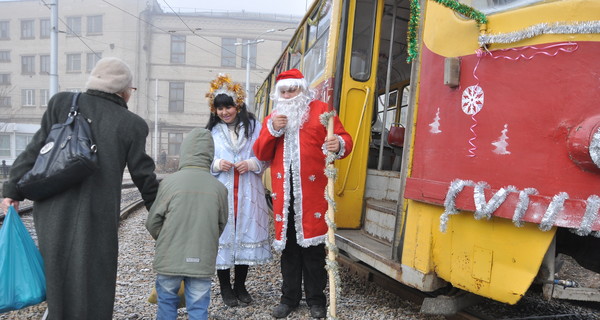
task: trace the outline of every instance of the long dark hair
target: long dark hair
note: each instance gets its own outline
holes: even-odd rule
[[[244,134],[247,139],[250,139],[255,129],[256,123],[256,119],[254,115],[247,111],[246,103],[243,103],[236,118],[235,123],[235,132],[239,137],[239,127],[240,121],[245,128],[245,134]],[[213,102],[215,110],[221,107],[235,106],[233,98],[227,94],[221,93],[214,98]],[[223,122],[216,113],[211,113],[207,124],[205,128],[211,131],[217,124]]]

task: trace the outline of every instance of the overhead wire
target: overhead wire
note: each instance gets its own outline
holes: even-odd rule
[[[80,35],[71,28],[71,26],[62,19],[59,17],[58,16],[59,21],[60,21],[65,25],[69,32],[66,33],[77,37],[91,52],[97,55],[96,51],[95,51],[84,41],[83,40]],[[41,0],[44,5],[45,6],[49,9],[51,9],[49,4],[44,1],[46,0]]]
[[[76,36],[96,57],[101,58],[102,58],[102,55],[98,52],[90,47],[83,39],[90,40],[88,41],[93,41],[105,44],[109,44],[108,43],[100,41],[99,40],[90,38],[80,35],[73,30],[62,18],[58,17],[59,21],[61,21],[66,27],[70,32],[70,34],[72,34]],[[51,9],[50,5],[43,0],[41,0],[44,5],[45,6],[49,9],[52,10]],[[154,98],[145,93],[145,97],[154,102]],[[135,50],[129,49],[124,47],[120,47],[125,50],[129,50],[135,52]],[[69,34],[68,32],[57,30],[58,32],[63,33]],[[60,82],[60,78],[59,81],[59,87],[61,87]],[[179,71],[174,70],[177,72]]]
[[[162,0],[192,34],[214,45],[224,51],[231,53],[247,62],[247,58],[242,55],[237,54],[237,52],[232,51],[213,41],[199,34],[186,23],[184,19],[180,16],[166,0]],[[123,9],[117,5],[106,0],[102,0],[103,2],[124,13],[148,25],[149,26],[167,34],[172,34],[173,32],[164,29],[155,25],[139,16],[133,14],[128,11]],[[75,36],[93,53],[100,58],[100,54],[89,46],[83,39],[91,40],[103,43],[97,40],[85,37],[80,35],[71,28],[63,19],[59,18],[60,21],[64,24],[71,34]],[[220,57],[220,55],[205,49],[187,40],[184,41],[191,46],[211,55],[216,57]],[[45,0],[41,0],[44,5],[50,9],[50,5]],[[254,64],[256,68],[267,69],[255,62]],[[177,66],[170,66],[174,71],[180,74],[182,74],[173,67]],[[244,45],[249,45],[250,40],[247,40],[248,44],[242,43]],[[252,73],[256,75],[260,75],[256,72]],[[149,96],[148,98],[152,100]]]
[[[203,36],[196,33],[196,31],[191,28],[175,10],[169,4],[166,0],[162,0],[169,8],[173,13],[174,15],[178,17],[181,22],[192,32],[192,34],[206,41],[215,45],[223,50],[233,54],[237,57],[241,58],[247,62],[247,58],[246,58],[242,55],[238,55],[237,52],[232,51],[218,44]],[[255,66],[258,67],[265,69],[267,69],[261,66],[255,61]],[[251,45],[249,44],[243,44],[243,42],[241,43],[244,45]],[[242,45],[242,49],[243,51],[243,47]],[[249,39],[248,42],[250,42]]]
[[[105,0],[101,0],[111,6],[129,15],[150,26],[167,34],[173,34],[169,30],[165,30],[157,26],[156,26],[150,22],[145,20],[140,17],[133,14],[121,8],[116,5]],[[186,43],[187,43],[199,49],[200,50],[212,55],[218,57],[218,55],[190,42],[186,39]]]

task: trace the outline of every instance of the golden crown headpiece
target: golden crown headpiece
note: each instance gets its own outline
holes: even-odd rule
[[[205,95],[208,100],[210,107],[212,113],[216,113],[216,109],[214,106],[214,98],[220,94],[226,94],[233,98],[235,104],[238,111],[241,110],[243,104],[246,96],[244,88],[238,83],[233,83],[229,75],[219,74],[216,79],[210,82],[210,88],[209,92]]]

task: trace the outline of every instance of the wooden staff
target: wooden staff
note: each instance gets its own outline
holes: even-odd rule
[[[328,230],[327,234],[329,243],[332,248],[328,248],[328,254],[327,259],[331,262],[336,262],[336,254],[335,250],[330,250],[335,247],[335,229],[330,225],[334,223],[334,207],[331,201],[334,199],[334,177],[328,175],[327,193],[330,200],[328,203],[327,216],[330,222],[328,225]],[[330,300],[329,309],[329,313],[330,317],[335,318],[336,316],[336,276],[333,269],[328,267]],[[333,137],[334,133],[334,120],[332,115],[328,120],[327,127],[327,139]],[[333,160],[327,164],[327,170],[331,173],[334,169]]]

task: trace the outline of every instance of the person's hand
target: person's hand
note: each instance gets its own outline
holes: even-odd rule
[[[275,115],[271,118],[272,120],[273,129],[276,131],[278,131],[285,127],[287,124],[287,116],[278,114],[276,115]]]
[[[19,206],[19,201],[16,201],[11,198],[7,198],[9,197],[5,198],[4,198],[0,206],[4,212],[7,212],[10,205],[13,205],[16,211],[17,210],[18,212]]]
[[[240,174],[244,174],[248,172],[249,171],[248,164],[246,161],[241,161],[235,164],[236,171],[237,170]]]
[[[337,137],[333,136],[334,137],[326,138],[325,142],[325,146],[327,151],[335,153],[339,152],[340,148],[340,143]]]
[[[219,164],[221,171],[228,171],[235,165],[227,160],[221,159]]]

